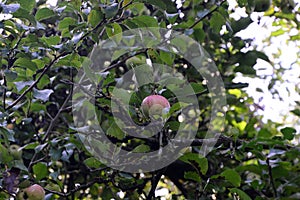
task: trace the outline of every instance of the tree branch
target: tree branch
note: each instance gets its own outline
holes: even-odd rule
[[[6,77],[3,71],[1,69],[1,74],[3,75],[1,75],[3,78],[3,83],[4,87],[3,94],[3,108],[5,111],[6,107],[6,98],[7,86],[7,82]]]
[[[274,197],[274,198],[278,198],[277,192],[274,181],[272,173],[272,168],[269,161],[269,158],[267,158],[266,161],[268,168],[268,172],[270,180],[270,182],[272,186]]]
[[[47,189],[48,188],[44,188],[45,190],[45,191],[55,194],[59,195],[61,197],[67,197],[71,195],[80,190],[89,188],[90,187],[96,183],[108,183],[109,181],[104,179],[98,178],[94,179],[94,180],[83,185],[79,185],[81,186],[75,188],[71,190],[67,193],[59,192]]]
[[[155,172],[151,181],[151,189],[146,199],[147,200],[153,200],[151,199],[155,198],[155,191],[159,181],[161,178],[161,177],[165,171],[166,170],[166,166],[165,168],[163,168]]]
[[[49,64],[44,67],[42,72],[38,78],[18,97],[15,101],[8,106],[6,110],[8,110],[12,108],[22,100],[26,94],[32,90],[39,82],[49,69],[52,65],[53,65],[60,59],[65,56],[69,54],[69,52],[65,52],[61,54],[52,60]]]

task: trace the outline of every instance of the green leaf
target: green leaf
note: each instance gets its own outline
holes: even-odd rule
[[[180,13],[175,13],[173,14],[172,12],[172,14],[165,12],[166,17],[169,22],[169,23],[174,24],[178,18],[179,14]]]
[[[24,171],[28,171],[28,168],[24,165],[23,160],[15,160],[12,162],[14,162],[13,166],[19,169]]]
[[[70,25],[74,25],[78,22],[73,18],[69,17],[65,17],[62,21],[59,22],[58,28],[59,30],[68,29]]]
[[[259,58],[265,61],[270,62],[270,61],[267,55],[264,53],[260,51],[252,51],[256,54],[257,58]]]
[[[158,27],[158,23],[156,18],[155,20],[155,18],[150,16],[143,15],[141,16],[134,17],[133,19],[129,20],[134,23],[139,27],[141,28],[142,27]]]
[[[184,174],[184,178],[187,179],[195,181],[199,183],[201,182],[201,178],[200,178],[199,174],[194,171],[185,171]]]
[[[84,57],[80,57],[77,53],[72,53],[74,54],[70,54],[60,59],[56,64],[56,66],[67,66],[78,67],[82,67],[83,64],[82,63]]]
[[[40,80],[37,85],[37,88],[41,89],[48,85],[50,82],[50,77],[49,79],[48,75],[44,75]]]
[[[70,2],[71,6],[72,4],[72,8],[74,8],[79,11],[82,5],[82,1],[80,0],[73,0],[71,1]]]
[[[107,134],[112,137],[114,137],[120,140],[123,139],[124,139],[125,135],[125,133],[120,129],[116,123],[113,123],[109,128],[107,131]]]
[[[253,67],[246,65],[239,65],[241,66],[237,66],[234,70],[236,72],[241,72],[242,74],[249,75],[256,75],[256,71]]]
[[[239,6],[239,7],[243,7],[247,5],[248,1],[249,0],[239,0],[237,1]]]
[[[18,77],[18,74],[16,72],[9,70],[4,70],[4,73],[6,78],[8,82],[12,82],[14,80]]]
[[[238,199],[245,200],[252,200],[246,193],[241,190],[237,188],[230,188],[230,190],[229,188],[230,192],[234,194],[235,192],[240,198]]]
[[[166,63],[166,64],[171,66],[173,63],[175,58],[173,54],[169,52],[162,51],[161,50],[159,55],[161,60]]]
[[[176,121],[171,121],[166,123],[167,127],[171,129],[173,131],[178,131],[178,130],[180,126],[180,122]]]
[[[6,142],[8,141],[13,142],[15,141],[14,134],[15,134],[14,131],[8,129],[1,126],[0,127],[0,141],[4,140]]]
[[[36,141],[35,143],[31,143],[27,144],[26,145],[21,148],[23,149],[35,149],[38,145],[38,144]]]
[[[118,12],[119,8],[118,3],[113,3],[113,4],[104,8],[104,13],[106,18],[109,19],[115,16]]]
[[[162,0],[138,0],[138,2],[141,2],[153,5],[158,7],[162,9],[162,10],[166,10],[167,6]]]
[[[175,2],[174,2],[170,0],[134,0],[134,2],[142,2],[148,4],[150,4],[159,8],[164,11],[166,11],[170,13],[174,13],[177,12],[176,7],[176,6]]]
[[[38,181],[39,181],[44,178],[48,176],[48,169],[46,163],[40,162],[36,164],[33,167],[33,171],[35,176]]]
[[[116,88],[118,87],[114,88],[114,94],[116,99],[120,100],[120,102],[129,102],[132,94],[132,91],[129,91],[122,88]],[[112,104],[113,105],[115,105],[114,101]]]
[[[33,91],[33,97],[40,100],[45,102],[48,101],[50,96],[53,92],[53,90],[52,89],[48,89],[40,90],[34,88]]]
[[[240,186],[241,182],[241,178],[240,176],[235,170],[231,169],[226,169],[225,171],[221,173],[221,176],[224,176],[226,180],[230,182],[233,186],[238,187]]]
[[[262,128],[258,133],[258,138],[271,138],[272,137],[272,133],[267,129],[266,128]]]
[[[33,62],[32,63],[31,59],[23,57],[18,58],[14,63],[14,66],[18,66],[30,69],[30,70],[35,71],[37,69],[37,65]]]
[[[5,146],[0,143],[0,163],[2,164],[6,164],[14,159],[13,158],[9,153],[8,150]]]
[[[295,109],[291,111],[292,113],[300,117],[300,109]]]
[[[213,12],[213,14],[210,20],[210,24],[213,29],[215,33],[219,33],[222,27],[225,23],[225,20],[223,16],[218,12]]]
[[[287,177],[289,175],[289,171],[286,167],[282,166],[275,166],[277,167],[273,167],[272,170],[272,174],[274,179],[285,177]],[[281,162],[280,164],[282,164]]]
[[[89,167],[90,168],[98,168],[104,165],[100,162],[100,161],[93,157],[92,157],[90,158],[89,158],[85,160],[84,161],[85,165]]]
[[[26,19],[35,26],[37,24],[36,21],[35,17],[31,14],[30,15],[29,11],[23,8],[18,9],[14,14],[13,12],[13,15],[14,17],[22,19]]]
[[[113,37],[114,41],[117,43],[119,43],[122,39],[122,30],[121,26],[117,23],[112,23],[114,24],[110,24],[106,26],[106,32],[109,37]]]
[[[284,135],[284,139],[291,140],[293,140],[295,135],[296,131],[294,128],[290,127],[286,127],[284,128],[283,128],[279,131]]]
[[[240,19],[236,21],[233,21],[231,24],[232,29],[234,32],[235,33],[239,32],[240,31],[245,29],[253,22],[251,18],[248,16],[249,17],[245,17]]]
[[[131,151],[134,153],[142,153],[149,152],[150,151],[150,147],[147,145],[142,144],[136,147]]]
[[[286,31],[282,29],[278,29],[280,30],[273,31],[271,34],[271,36],[275,37],[285,34]]]
[[[55,148],[51,148],[49,152],[49,156],[51,157],[51,160],[58,161],[61,157],[62,150],[60,149]]]
[[[94,27],[102,20],[103,16],[104,15],[100,12],[102,11],[97,10],[93,10],[89,13],[88,18],[88,23],[89,23]]]
[[[184,154],[181,158],[180,156],[180,160],[182,160],[182,161],[192,165],[195,166],[196,163],[197,168],[198,166],[200,170],[203,175],[205,175],[207,173],[208,167],[208,162],[206,158],[201,156],[200,154],[192,153],[188,153]]]
[[[193,89],[195,93],[195,94],[199,94],[205,91],[206,91],[206,89],[202,84],[198,83],[196,83],[192,82],[191,84],[190,82],[190,85]]]
[[[34,8],[36,4],[36,0],[19,0],[19,2],[22,8],[24,8],[26,10],[30,11]]]
[[[50,8],[42,8],[38,10],[35,16],[36,20],[39,21],[50,18],[54,16],[55,16],[55,15],[54,11],[49,9]]]
[[[60,36],[52,36],[50,37],[43,37],[41,38],[46,44],[50,46],[59,44],[60,40],[61,40]]]

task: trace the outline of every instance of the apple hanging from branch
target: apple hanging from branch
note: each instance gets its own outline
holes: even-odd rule
[[[35,184],[19,192],[17,196],[17,200],[44,200],[45,196],[45,190],[40,185],[36,184]]]
[[[10,155],[12,155],[15,160],[19,160],[22,159],[22,150],[20,150],[20,146],[16,145],[17,144],[12,144],[11,146],[10,144],[9,151]]]
[[[142,102],[141,107],[143,112],[145,116],[150,117],[154,117],[152,116],[157,115],[161,116],[168,113],[168,112],[170,108],[170,104],[166,98],[160,95],[149,95],[151,96],[147,96]]]

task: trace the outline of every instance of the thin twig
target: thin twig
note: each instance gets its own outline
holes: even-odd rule
[[[56,121],[60,115],[60,114],[64,109],[70,99],[72,95],[72,92],[70,91],[67,97],[60,108],[55,116],[51,121],[49,126],[41,142],[44,143],[49,136],[51,131],[52,131],[53,128]]]
[[[46,187],[45,189],[46,191],[51,193],[59,195],[61,197],[67,197],[71,195],[80,190],[82,190],[90,187],[96,183],[100,183],[98,184],[104,183],[108,183],[109,181],[104,179],[98,178],[94,179],[94,180],[83,185],[79,185],[81,186],[75,188],[71,190],[67,193],[59,192],[47,189]]]
[[[193,28],[205,18],[209,15],[216,11],[222,4],[226,2],[227,1],[223,1],[221,2],[217,5],[213,6],[205,15],[201,16],[201,18],[200,18],[189,27],[189,29],[192,29]]]
[[[269,176],[273,191],[274,194],[274,198],[277,198],[278,197],[277,192],[274,181],[272,173],[272,168],[269,161],[269,157],[268,159],[267,157],[266,162],[268,166],[268,172]]]
[[[7,86],[7,82],[6,77],[3,71],[1,71],[3,79],[4,90],[3,93],[3,108],[5,111],[6,107],[6,98]]]
[[[106,72],[110,70],[120,66],[121,65],[126,62],[126,60],[130,59],[131,58],[140,54],[146,53],[147,51],[147,49],[143,49],[138,51],[134,54],[132,55],[130,55],[126,57],[120,61],[114,64],[113,64],[102,70],[101,69],[101,73]]]
[[[7,107],[7,111],[8,110],[12,108],[22,100],[26,94],[32,90],[39,82],[49,69],[51,66],[55,64],[58,60],[67,55],[68,55],[69,52],[64,52],[66,53],[63,53],[58,56],[49,63],[51,64],[46,65],[43,69],[42,73],[40,75],[25,91],[12,103]]]

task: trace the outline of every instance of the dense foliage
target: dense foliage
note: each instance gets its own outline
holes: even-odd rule
[[[263,52],[257,51],[250,40],[245,40],[235,34],[245,29],[252,23],[251,14],[258,11],[267,16],[273,17],[274,25],[279,27],[270,37],[275,37],[293,28],[299,31],[299,10],[295,10],[294,0],[274,0],[270,8],[267,0],[261,1],[238,0],[236,7],[230,10],[228,1],[214,0],[210,1],[198,0],[173,1],[169,0],[125,0],[121,1],[89,0],[58,1],[57,6],[51,6],[43,0],[0,1],[0,41],[1,53],[0,96],[2,100],[0,106],[0,199],[8,199],[16,196],[18,192],[36,183],[45,188],[47,199],[153,199],[155,195],[169,199],[300,199],[300,154],[299,147],[293,142],[297,134],[295,128],[272,122],[263,123],[256,110],[261,108],[243,90],[248,84],[232,82],[238,73],[252,77],[257,76],[254,66],[258,59],[274,64]],[[144,64],[149,64],[149,60],[153,63],[170,66],[173,70],[161,75],[176,77],[172,86],[179,89],[183,80],[189,80],[196,95],[199,107],[196,112],[199,123],[196,136],[189,149],[177,160],[167,167],[152,172],[130,173],[108,167],[88,151],[83,144],[74,123],[72,108],[72,101],[73,88],[77,86],[74,79],[84,65],[86,75],[99,81],[96,98],[92,103],[85,102],[87,109],[97,108],[98,119],[105,133],[113,143],[121,145],[125,143],[127,151],[138,152],[147,152],[158,149],[160,140],[156,134],[147,140],[130,137],[117,127],[111,108],[112,93],[125,73]],[[225,120],[226,125],[213,150],[203,157],[198,154],[208,129],[211,115],[211,95],[204,79],[185,59],[171,52],[149,48],[124,54],[106,65],[105,70],[98,73],[85,66],[94,47],[110,37],[115,36],[121,40],[123,32],[133,29],[151,27],[167,28],[179,32],[193,39],[203,46],[217,66],[225,86],[227,102]],[[180,111],[184,103],[177,99],[173,92],[164,87],[158,82],[142,86],[137,92],[130,96],[130,115],[137,124],[142,125],[149,123],[149,119],[141,114],[139,107],[144,97],[159,92],[168,99],[171,105],[171,114],[163,130],[163,143],[167,144],[179,128],[181,122]],[[246,16],[235,19],[230,14],[241,8],[245,10]],[[295,41],[299,40],[299,35],[290,35],[289,39]],[[295,108],[291,114],[300,116],[299,108]],[[186,44],[176,44],[184,48]]]

